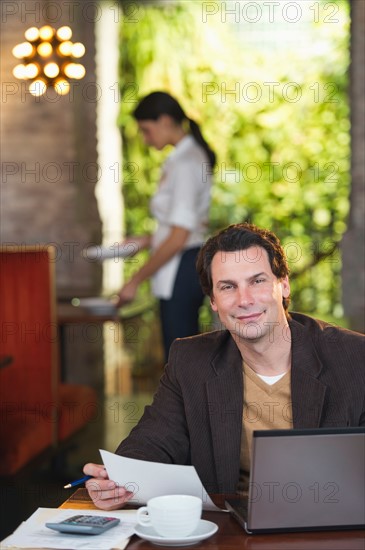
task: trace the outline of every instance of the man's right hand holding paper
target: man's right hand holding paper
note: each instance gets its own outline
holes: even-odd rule
[[[95,506],[106,511],[120,509],[133,497],[133,493],[120,486],[115,482],[109,479],[105,467],[101,465],[89,463],[85,465],[83,470],[86,475],[91,475],[93,479],[88,480],[85,485],[92,500]]]

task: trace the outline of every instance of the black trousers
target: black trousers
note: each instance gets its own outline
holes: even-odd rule
[[[179,338],[193,335],[199,333],[199,326],[198,319],[199,311],[204,299],[195,265],[197,255],[200,247],[188,249],[182,254],[171,298],[167,300],[160,298],[160,312],[165,359],[167,361],[170,346],[175,338]]]

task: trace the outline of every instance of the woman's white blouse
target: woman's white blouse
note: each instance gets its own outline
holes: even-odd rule
[[[186,135],[177,145],[172,153],[166,160],[163,167],[158,190],[151,200],[150,207],[152,215],[157,219],[158,224],[157,229],[152,238],[152,250],[156,249],[168,236],[173,225],[187,229],[190,233],[184,249],[200,246],[204,242],[208,224],[210,202],[211,180],[211,168],[205,151],[199,146],[191,135]],[[182,253],[178,253],[158,270],[152,278],[152,292],[156,297],[166,299],[171,297],[180,259]]]

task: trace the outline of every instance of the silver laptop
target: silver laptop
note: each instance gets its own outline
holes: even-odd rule
[[[253,438],[249,494],[247,499],[226,499],[226,506],[248,533],[285,532],[291,531],[361,529],[365,528],[365,428],[332,428],[334,429],[278,430],[254,431]]]

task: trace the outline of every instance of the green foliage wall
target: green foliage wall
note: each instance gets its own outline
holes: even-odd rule
[[[140,97],[156,89],[168,90],[179,99],[189,116],[201,123],[205,136],[217,153],[218,161],[214,179],[210,233],[231,223],[247,220],[272,229],[280,236],[289,257],[292,275],[292,308],[343,323],[339,280],[341,263],[338,244],[345,230],[349,204],[349,112],[347,94],[348,76],[349,8],[346,0],[333,2],[300,3],[301,15],[288,11],[265,13],[258,2],[241,2],[235,15],[227,13],[227,2],[160,2],[134,3],[133,14],[126,9],[121,28],[120,53],[120,78],[121,100],[119,122],[123,137],[124,173],[123,190],[126,208],[126,234],[136,234],[153,230],[154,224],[149,215],[148,201],[155,188],[161,164],[168,151],[161,153],[144,148],[131,113]],[[217,12],[207,12],[208,3]],[[139,266],[129,263],[127,271]]]

